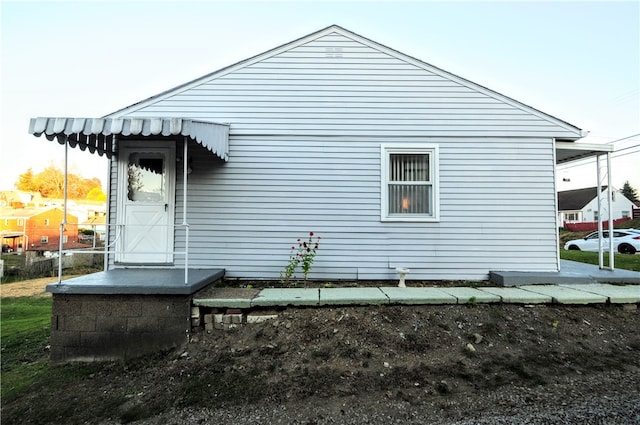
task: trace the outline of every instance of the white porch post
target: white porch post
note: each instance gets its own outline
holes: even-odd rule
[[[602,240],[603,234],[602,212],[601,208],[602,204],[601,199],[602,195],[601,190],[601,170],[600,153],[596,157],[597,181],[597,193],[598,227],[598,248],[599,268],[602,269],[604,268]]]
[[[603,233],[602,194],[602,177],[600,155],[599,153],[596,157],[597,164],[597,189],[598,211],[598,228],[599,246],[598,250],[599,262],[599,268],[602,269],[615,270],[614,257],[613,223],[612,204],[613,190],[612,186],[611,163],[610,153],[606,151],[606,166],[607,188],[608,192],[607,197],[608,225],[608,235],[609,265],[605,267],[604,262],[603,247]]]
[[[58,267],[58,284],[61,284],[62,280],[62,266],[63,244],[63,239],[65,227],[67,223],[67,207],[68,185],[68,143],[67,136],[64,136],[64,178],[63,201],[63,219],[60,225],[59,240]]]
[[[188,139],[185,135],[183,146],[183,215],[183,221],[182,223],[185,228],[185,257],[184,282],[186,286],[188,282],[189,254],[189,226],[187,220],[187,187],[188,165]]]
[[[608,211],[609,245],[609,270],[615,270],[614,259],[614,235],[612,205],[612,199],[614,194],[612,185],[611,164],[611,159],[610,154],[608,151],[606,154],[607,169],[608,187],[609,192],[608,197]]]

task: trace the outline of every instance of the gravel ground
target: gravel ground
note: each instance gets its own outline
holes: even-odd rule
[[[494,425],[556,425],[565,424],[614,425],[640,425],[640,373],[621,372],[604,372],[582,378],[572,377],[550,385],[534,387],[505,387],[486,393],[476,392],[431,398],[421,403],[389,398],[387,394],[367,397],[321,398],[283,405],[263,404],[211,409],[207,408],[174,410],[158,416],[133,423],[137,425],[182,425],[220,423],[234,423],[252,425],[272,424],[276,425],[293,424],[308,425],[341,424],[347,425],[364,424],[378,425],[401,424]]]

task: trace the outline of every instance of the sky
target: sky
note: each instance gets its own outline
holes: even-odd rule
[[[110,1],[46,2],[0,1],[1,31],[0,190],[12,190],[19,175],[31,167],[35,174],[50,165],[63,167],[64,149],[61,145],[28,134],[29,119],[37,116],[100,117],[181,84],[335,24],[394,49],[486,87],[589,131],[583,143],[613,143],[618,151],[613,154],[611,175],[614,187],[620,188],[627,179],[640,193],[640,1],[495,1],[294,1]],[[558,167],[558,191],[597,185],[594,161]],[[69,171],[87,178],[98,177],[106,187],[107,159],[75,149],[69,149]]]

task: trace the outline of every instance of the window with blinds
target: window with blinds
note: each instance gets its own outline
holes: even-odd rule
[[[435,147],[410,147],[405,148],[385,145],[382,149],[382,163],[384,169],[382,175],[382,220],[412,221],[429,220],[437,219],[435,199],[436,185],[435,179],[436,173],[434,167],[436,163],[437,151]]]

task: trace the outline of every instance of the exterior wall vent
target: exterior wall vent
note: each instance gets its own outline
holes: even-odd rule
[[[343,57],[343,48],[341,47],[327,47],[326,50],[326,57],[336,58],[340,58]]]

